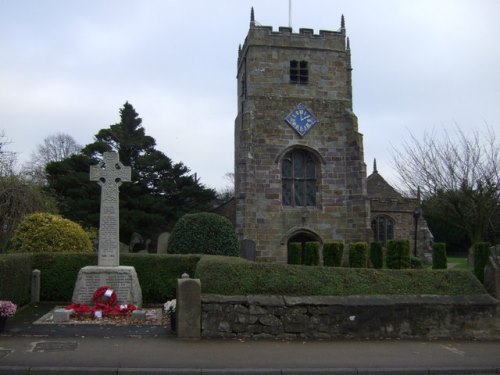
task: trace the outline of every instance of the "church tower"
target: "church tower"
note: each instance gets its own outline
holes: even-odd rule
[[[363,139],[358,130],[357,119],[352,110],[351,55],[343,15],[339,31],[321,31],[315,35],[312,29],[301,28],[297,34],[289,27],[280,27],[278,32],[269,27],[257,25],[252,8],[249,32],[244,43],[239,49],[237,66],[238,114],[235,121],[235,175],[236,231],[240,239],[250,241],[255,245],[257,259],[287,263],[287,245],[291,242],[317,241],[322,244],[333,241],[356,242],[369,240],[369,205],[366,189],[366,168],[363,158]]]

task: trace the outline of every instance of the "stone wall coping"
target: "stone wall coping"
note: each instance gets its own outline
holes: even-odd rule
[[[247,296],[243,295],[229,295],[207,294],[202,294],[201,298],[201,302],[203,303],[207,303],[230,304],[243,304],[248,302]]]
[[[334,305],[349,306],[369,306],[392,305],[416,305],[425,304],[448,305],[483,305],[498,306],[500,302],[488,294],[454,296],[444,295],[388,295],[366,296],[289,296],[267,295],[250,295],[246,296],[242,295],[229,296],[210,294],[202,294],[202,303],[239,304],[244,304],[264,306],[276,306],[280,307],[287,306],[291,307],[304,305],[315,306],[330,306]]]

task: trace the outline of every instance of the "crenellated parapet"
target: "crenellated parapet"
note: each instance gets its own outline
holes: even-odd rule
[[[245,54],[247,49],[253,45],[262,46],[313,49],[335,51],[349,52],[349,43],[346,39],[345,17],[342,14],[340,27],[338,31],[325,30],[321,30],[316,34],[312,28],[300,28],[298,32],[294,32],[292,28],[283,26],[279,27],[278,30],[274,30],[272,26],[263,26],[258,24],[255,20],[255,13],[252,7],[250,22],[250,30],[239,53],[238,66],[241,62],[241,56]]]

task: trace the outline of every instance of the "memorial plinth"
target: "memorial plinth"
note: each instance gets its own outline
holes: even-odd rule
[[[90,180],[98,182],[102,189],[101,194],[100,224],[99,233],[98,266],[86,266],[79,271],[73,295],[72,302],[82,304],[92,304],[94,291],[103,286],[108,286],[116,292],[118,304],[132,304],[142,307],[142,292],[135,269],[129,266],[119,266],[119,187],[123,182],[131,182],[131,168],[123,165],[120,161],[116,152],[104,152],[102,161],[96,166],[90,166]]]
[[[117,298],[117,304],[133,304],[139,307],[142,307],[142,291],[138,279],[137,274],[134,267],[126,266],[113,267],[101,266],[87,266],[80,269],[77,279],[75,289],[73,295],[72,302],[75,303],[93,305],[93,293],[101,286],[108,286],[115,291]]]

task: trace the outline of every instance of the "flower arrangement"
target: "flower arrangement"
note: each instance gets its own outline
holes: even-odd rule
[[[1,301],[0,302],[0,317],[11,317],[15,314],[18,306],[10,301],[3,300]]]
[[[108,315],[125,315],[130,314],[135,310],[137,310],[137,306],[130,304],[125,304],[117,305],[117,293],[109,286],[102,286],[95,291],[93,297],[94,306],[89,306],[85,304],[72,304],[65,307],[68,310],[73,309],[76,315],[90,315],[98,319]]]
[[[164,305],[164,310],[167,314],[171,314],[175,313],[176,309],[176,299],[175,299],[167,301]]]

